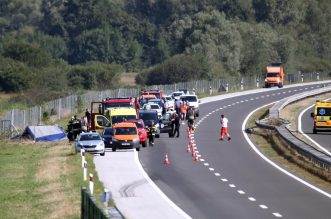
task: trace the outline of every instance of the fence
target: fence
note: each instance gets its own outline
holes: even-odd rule
[[[94,196],[88,193],[87,189],[84,186],[81,190],[81,199],[82,197],[81,204],[81,218],[84,219],[109,219],[110,217],[109,218],[100,206],[99,208],[97,204],[96,203]]]
[[[36,106],[26,110],[13,109],[12,111],[6,113],[0,120],[10,120],[12,126],[18,128],[16,129],[21,130],[28,125],[37,125],[42,124],[43,120],[48,118],[51,116],[58,120],[83,111],[84,109],[89,107],[90,102],[95,101],[99,101],[107,97],[134,97],[139,95],[141,89],[161,89],[165,94],[169,94],[174,91],[181,89],[193,90],[194,87],[196,93],[200,94],[212,92],[213,94],[217,93],[219,94],[227,92],[233,92],[241,90],[254,89],[254,88],[263,86],[263,78],[259,77],[245,77],[241,78],[222,79],[210,81],[206,80],[193,81],[166,85],[158,85],[145,87],[131,88],[124,88],[102,91],[91,91],[81,95],[74,95],[50,101],[40,106]],[[310,81],[325,80],[331,76],[326,73],[312,73],[306,73],[288,74],[284,84],[300,83]]]

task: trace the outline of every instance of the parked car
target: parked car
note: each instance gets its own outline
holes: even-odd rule
[[[103,131],[101,136],[102,136],[105,146],[105,148],[111,148],[113,136],[114,133],[113,128],[109,127],[106,127]]]
[[[146,105],[145,103],[142,109],[145,110],[153,110],[157,112],[158,116],[159,119],[162,115],[162,108],[158,105],[160,104],[154,103],[147,103]]]
[[[113,134],[112,143],[111,145],[112,151],[116,151],[118,149],[136,149],[136,151],[140,151],[140,141],[137,128],[135,123],[127,122],[120,122],[122,123],[117,123],[113,125]]]
[[[174,112],[169,112],[165,113],[161,118],[160,124],[161,123],[160,129],[160,133],[168,133],[169,137],[172,137],[173,132],[171,124],[171,118]]]
[[[95,153],[99,153],[102,156],[106,155],[105,154],[105,145],[103,140],[99,133],[95,132],[88,132],[86,133],[81,133],[75,143],[76,152],[80,152],[81,149],[83,149],[87,152]]]
[[[182,101],[187,103],[189,107],[193,106],[193,109],[196,117],[199,117],[199,105],[200,101],[196,95],[183,95],[181,96],[180,97],[180,98]]]
[[[166,108],[165,106],[166,110],[167,112],[170,108],[170,110],[174,110],[175,109],[175,105],[174,100],[172,97],[173,96],[165,96],[164,95],[163,100],[166,106]]]
[[[171,97],[172,95],[173,99],[177,99],[177,100],[181,97],[179,96],[186,94],[182,91],[174,91],[176,92],[172,92]]]
[[[135,120],[129,120],[126,122],[132,122],[136,124],[138,131],[138,133],[141,145],[143,146],[141,147],[146,147],[147,143],[147,135],[144,122],[142,119],[137,119]]]
[[[157,112],[154,110],[139,110],[139,119],[142,119],[144,121],[145,127],[146,129],[151,126],[152,120],[156,126],[157,130],[156,138],[160,136],[160,121]]]

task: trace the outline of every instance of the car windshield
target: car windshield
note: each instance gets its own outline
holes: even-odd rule
[[[178,92],[177,93],[173,93],[173,96],[179,96],[183,94],[184,93]]]
[[[331,116],[331,108],[322,107],[318,107],[317,110],[317,116]]]
[[[118,116],[114,116],[110,117],[112,118],[112,124],[119,123],[125,121],[125,119],[128,120],[136,119],[136,116],[134,115],[122,115]]]
[[[101,140],[101,139],[100,135],[96,134],[87,134],[85,135],[81,135],[79,141],[86,141],[97,140]]]
[[[268,73],[267,72],[266,77],[279,77],[279,73]]]
[[[111,135],[112,129],[111,128],[108,128],[104,129],[104,130],[103,134],[106,135]]]
[[[133,127],[117,127],[119,128],[115,128],[115,131],[116,135],[132,135],[137,134],[137,129]]]
[[[157,121],[158,119],[157,113],[140,113],[139,116],[140,119],[143,119],[143,121],[154,120],[152,121]]]
[[[197,102],[197,98],[194,96],[184,96],[186,97],[183,96],[181,97],[182,101]]]
[[[166,97],[164,98],[168,101],[172,100],[172,98],[170,97]]]
[[[160,109],[160,106],[158,105],[151,105],[151,109]]]

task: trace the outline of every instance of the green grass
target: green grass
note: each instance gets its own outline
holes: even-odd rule
[[[30,143],[12,142],[0,141],[0,172],[1,176],[0,191],[0,206],[1,218],[80,218],[80,203],[81,187],[84,186],[88,188],[88,182],[83,182],[83,175],[80,154],[75,154],[73,148],[73,144],[69,145],[67,142],[55,143]],[[86,159],[88,163],[88,173],[93,173],[95,181],[95,194],[97,201],[99,198],[99,193],[103,191],[103,185],[99,182],[97,174],[94,169],[93,159],[93,155],[87,154]]]

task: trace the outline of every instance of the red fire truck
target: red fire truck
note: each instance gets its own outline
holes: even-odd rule
[[[141,95],[155,95],[158,99],[162,99],[163,96],[163,92],[160,90],[156,90],[156,89],[154,90],[145,90],[141,92]]]

